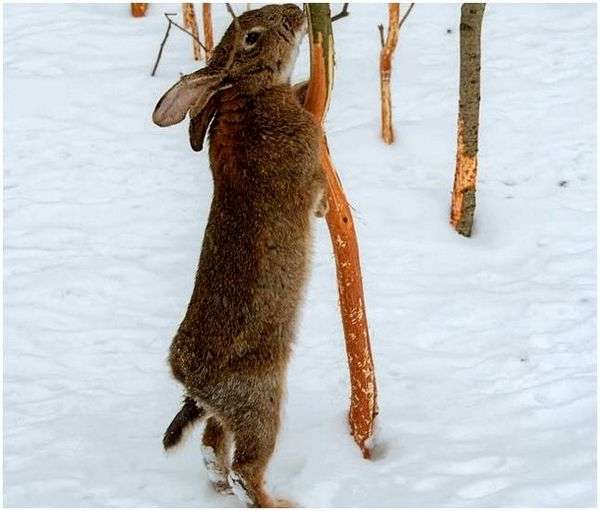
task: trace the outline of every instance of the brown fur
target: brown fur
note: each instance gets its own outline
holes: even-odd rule
[[[190,129],[193,148],[201,148],[205,129],[214,114],[210,128],[210,162],[214,183],[214,193],[192,296],[184,319],[170,347],[169,361],[174,376],[209,417],[202,442],[215,459],[208,459],[216,489],[227,490],[226,474],[235,492],[251,506],[270,507],[289,503],[271,499],[264,490],[264,472],[276,444],[286,369],[295,332],[297,314],[309,266],[311,214],[326,212],[325,183],[319,160],[321,129],[302,107],[287,79],[282,83],[281,69],[290,64],[303,18],[300,9],[290,5],[268,6],[239,16],[239,30],[231,24],[207,68],[182,78],[160,101],[155,112],[155,122],[162,125],[176,122],[189,110],[197,124]],[[256,26],[262,27],[258,44],[249,51],[244,49],[243,42],[246,32]],[[196,110],[190,98],[196,86],[202,99]],[[236,446],[230,467],[228,448],[231,439]],[[175,421],[177,429],[186,426]]]

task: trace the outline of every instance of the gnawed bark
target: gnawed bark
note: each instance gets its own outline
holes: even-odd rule
[[[202,56],[202,49],[198,41],[199,37],[198,28],[195,12],[194,3],[183,3],[182,6],[184,22],[184,27],[190,31],[196,39],[192,38],[193,50],[193,55],[195,60],[200,60]]]
[[[206,61],[210,60],[214,46],[213,29],[211,7],[211,3],[202,3],[203,27],[204,39],[206,50]]]
[[[380,53],[380,78],[381,100],[381,134],[385,143],[390,144],[394,142],[394,133],[392,121],[391,88],[391,82],[392,58],[397,45],[399,29],[399,23],[400,3],[390,3],[388,6],[388,33]]]
[[[397,45],[400,29],[405,20],[410,13],[414,6],[412,2],[404,15],[400,20],[400,3],[390,3],[388,6],[388,28],[387,37],[384,37],[384,26],[379,24],[379,28],[382,48],[380,54],[380,80],[381,102],[381,134],[385,143],[392,144],[395,138],[393,127],[392,113],[391,90],[392,59]]]
[[[131,10],[131,14],[135,17],[144,17],[148,7],[148,3],[131,3],[130,6]]]
[[[459,233],[467,237],[471,235],[476,201],[475,197],[476,189],[479,118],[480,92],[481,28],[485,4],[476,4],[464,3],[461,10],[460,37],[460,91],[457,136],[457,153],[450,219],[451,223]]]
[[[351,395],[349,418],[351,433],[366,459],[370,458],[374,427],[374,420],[377,413],[377,395],[374,366],[369,337],[360,264],[358,245],[351,212],[338,175],[332,163],[326,139],[322,143],[322,163],[328,184],[329,211],[326,216],[335,255],[341,313],[350,373]],[[304,105],[323,125],[333,84],[334,63],[333,40],[329,4],[305,4],[308,12],[311,53],[311,75]]]

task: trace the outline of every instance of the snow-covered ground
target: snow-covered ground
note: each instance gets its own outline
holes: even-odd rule
[[[380,397],[376,459],[365,462],[347,432],[348,376],[338,311],[334,267],[325,223],[317,222],[313,268],[290,372],[284,425],[267,478],[272,493],[312,506],[593,506],[595,502],[595,412],[596,7],[592,5],[488,5],[485,15],[478,200],[474,237],[465,240],[450,229],[447,220],[455,157],[459,6],[418,4],[403,27],[394,61],[393,92],[397,144],[387,148],[378,136],[378,22],[386,22],[386,6],[352,4],[350,17],[336,22],[337,76],[327,127],[333,157],[355,211]],[[211,194],[211,181],[205,153],[193,153],[188,145],[186,123],[164,130],[150,123],[156,100],[180,75],[196,68],[187,36],[173,29],[156,77],[149,76],[165,28],[164,11],[178,12],[180,5],[153,5],[146,18],[132,19],[124,5],[5,5],[4,218],[5,222],[4,503],[11,506],[239,506],[237,499],[213,494],[200,460],[199,430],[184,448],[167,457],[161,449],[162,431],[179,407],[181,390],[168,374],[166,352],[190,296]],[[222,4],[214,7],[217,36],[229,20]],[[295,75],[307,75],[306,45]]]

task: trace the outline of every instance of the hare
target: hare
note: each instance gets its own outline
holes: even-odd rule
[[[201,150],[209,125],[209,155],[214,184],[214,191],[193,292],[186,314],[172,342],[168,358],[173,376],[185,387],[185,404],[166,431],[163,443],[167,449],[179,442],[184,430],[200,419],[207,419],[201,446],[210,481],[219,492],[232,491],[250,507],[289,507],[290,502],[270,498],[264,488],[264,472],[276,445],[286,372],[309,263],[312,212],[321,217],[327,212],[326,183],[320,162],[321,127],[302,106],[298,98],[303,89],[290,86],[290,75],[306,25],[302,9],[292,4],[265,6],[234,18],[206,67],[183,77],[162,96],[155,109],[152,120],[161,127],[181,122],[189,111],[190,119],[189,135],[192,149]]]

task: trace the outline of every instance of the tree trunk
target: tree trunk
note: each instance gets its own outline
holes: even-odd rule
[[[135,17],[144,17],[148,7],[148,3],[132,3],[130,4],[131,10],[131,14]]]
[[[204,42],[206,49],[206,61],[210,60],[214,46],[211,7],[211,3],[202,3],[203,22]]]
[[[381,98],[381,132],[383,140],[387,144],[392,144],[394,141],[394,134],[392,120],[391,89],[391,80],[392,58],[397,45],[399,29],[399,23],[400,3],[390,3],[388,6],[389,19],[387,36],[380,53],[380,76]]]
[[[182,6],[184,21],[184,28],[188,29],[195,37],[199,39],[198,27],[195,12],[194,3],[183,3]],[[202,56],[202,50],[200,45],[196,39],[192,39],[193,47],[193,55],[195,60],[200,60]]]
[[[365,458],[370,458],[375,416],[378,412],[374,366],[369,337],[360,265],[358,245],[351,212],[336,171],[332,164],[326,139],[322,142],[322,165],[327,178],[330,209],[326,217],[335,255],[339,297],[350,374],[351,396],[349,419],[351,433]],[[333,38],[329,4],[307,3],[306,7],[309,21],[309,33],[311,52],[311,74],[304,106],[323,125],[333,84],[334,68]]]
[[[464,3],[461,10],[460,37],[460,92],[457,135],[457,152],[450,221],[459,234],[467,236],[471,236],[475,206],[479,118],[480,92],[481,28],[485,4]]]

